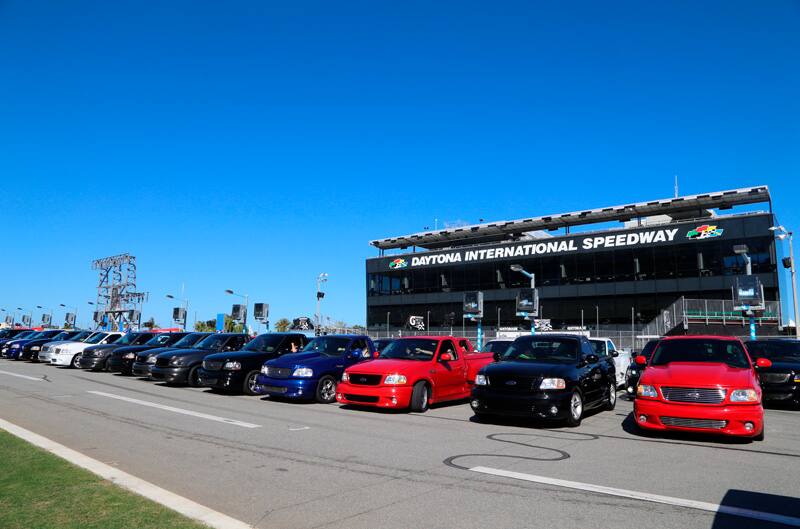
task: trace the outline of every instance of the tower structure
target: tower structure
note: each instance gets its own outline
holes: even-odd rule
[[[92,262],[92,269],[99,272],[97,288],[96,310],[94,320],[97,326],[103,326],[110,330],[124,330],[132,328],[138,328],[141,322],[141,311],[142,305],[148,298],[148,292],[138,292],[136,286],[136,257],[127,253],[98,259]]]

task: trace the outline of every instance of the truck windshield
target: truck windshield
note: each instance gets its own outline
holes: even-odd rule
[[[672,362],[707,363],[723,363],[736,368],[748,368],[750,365],[746,354],[738,342],[727,340],[698,339],[663,340],[655,350],[651,363],[652,366],[666,365]]]
[[[87,339],[84,343],[92,344],[96,344],[103,340],[107,335],[106,333],[98,332],[93,335]]]
[[[544,363],[574,363],[578,361],[579,343],[576,339],[562,338],[524,338],[515,340],[508,348],[502,357],[503,361],[539,362]]]
[[[245,351],[270,353],[276,350],[283,340],[283,336],[274,334],[262,334],[250,341],[243,349]]]
[[[52,341],[54,341],[67,340],[70,336],[71,332],[62,332],[52,337]]]
[[[174,344],[174,347],[179,348],[191,348],[201,340],[210,335],[206,333],[192,333],[185,336],[179,340]]]
[[[149,339],[144,345],[166,345],[176,337],[170,333],[162,333],[154,336]]]
[[[400,339],[393,341],[381,351],[379,358],[384,359],[396,359],[411,360],[428,361],[432,360],[439,343],[437,340],[415,339]]]
[[[319,337],[312,340],[303,348],[303,352],[314,352],[328,356],[343,356],[347,350],[347,347],[351,340],[349,338],[333,337]]]
[[[85,340],[93,335],[93,331],[82,331],[77,335],[71,338],[71,340],[84,342]]]
[[[506,352],[512,342],[510,341],[491,341],[486,343],[483,349],[483,352],[496,353],[502,354]]]
[[[115,344],[120,345],[129,345],[138,343],[143,334],[135,333],[128,333],[115,342]]]
[[[224,334],[213,334],[208,336],[199,342],[195,347],[199,349],[212,350],[221,349],[227,340],[228,340],[229,336]]]
[[[773,361],[796,362],[800,362],[800,341],[752,341],[745,344],[752,357],[757,358],[761,357],[769,359]]]
[[[642,350],[639,354],[647,360],[649,360],[655,348],[659,344],[658,340],[652,340],[647,342]]]

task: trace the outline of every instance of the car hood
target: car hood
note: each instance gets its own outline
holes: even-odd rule
[[[311,366],[331,362],[343,362],[345,357],[332,357],[321,354],[317,352],[299,352],[284,355],[268,362],[269,366],[273,367],[288,368],[306,366]]]
[[[215,353],[215,351],[204,349],[172,349],[160,354],[172,358],[185,357],[200,356],[204,357]]]
[[[76,342],[72,340],[60,340],[58,341],[53,341],[45,342],[45,345],[50,346],[59,346],[70,343],[79,343],[81,342]]]
[[[205,359],[216,361],[245,361],[249,360],[262,361],[272,358],[279,354],[276,352],[270,352],[248,351],[240,350],[242,351],[236,351],[208,354]]]
[[[83,350],[87,352],[106,351],[114,349],[120,347],[120,346],[112,344],[100,344],[88,346]]]
[[[185,351],[185,349],[176,348],[172,347],[159,347],[161,348],[156,348],[143,351],[146,352],[148,357],[171,352],[174,351]]]
[[[528,362],[502,361],[488,364],[482,368],[480,372],[488,376],[516,377],[532,377],[576,379],[576,366],[573,364],[560,364],[540,362]]]
[[[390,359],[374,359],[357,364],[347,369],[346,372],[356,372],[362,374],[381,374],[404,373],[426,372],[432,367],[433,361],[404,360]]]
[[[43,345],[49,343],[50,343],[50,339],[44,339],[28,340],[26,344],[24,345],[28,346]]]
[[[77,352],[82,351],[86,348],[91,346],[94,344],[88,344],[81,342],[66,342],[58,347],[64,352]]]
[[[137,353],[151,349],[155,349],[157,347],[150,345],[152,346],[140,345],[134,346],[119,346],[114,350],[113,355],[123,355],[129,353]]]
[[[749,368],[735,368],[723,363],[679,362],[673,362],[662,366],[656,366],[648,365],[644,371],[640,380],[641,384],[676,386],[709,387],[723,386],[728,387],[752,387],[755,383],[753,370]]]

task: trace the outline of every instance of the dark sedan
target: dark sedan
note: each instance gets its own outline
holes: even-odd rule
[[[636,394],[636,390],[639,380],[644,369],[644,366],[640,365],[635,362],[631,362],[626,371],[625,378],[625,386],[626,392],[632,399]],[[659,342],[659,340],[651,340],[646,343],[641,352],[633,357],[642,356],[648,363],[652,354]]]
[[[161,333],[155,334],[147,341],[143,344],[139,345],[133,345],[120,347],[112,351],[108,359],[106,368],[109,372],[122,374],[128,376],[133,374],[132,368],[138,354],[158,348],[171,347],[190,333],[178,332],[176,333]]]
[[[471,399],[472,408],[478,418],[500,415],[549,419],[564,419],[569,426],[578,426],[586,409],[595,408],[614,409],[616,402],[616,379],[612,353],[601,356],[597,354],[588,339],[582,336],[553,334],[517,338],[498,361],[487,365],[480,370],[476,377]]]
[[[792,339],[765,339],[745,342],[746,347],[751,357],[754,361],[760,358],[765,358],[771,361],[771,367],[758,369],[759,380],[762,390],[762,401],[767,402],[778,402],[788,404],[796,408],[800,408],[800,340]]]
[[[100,371],[106,369],[108,359],[113,351],[120,347],[132,345],[140,345],[148,341],[153,337],[153,333],[149,332],[129,332],[113,343],[90,346],[84,349],[81,355],[79,362],[81,368],[93,371]]]
[[[148,350],[138,353],[131,369],[134,376],[150,378],[151,369],[155,365],[157,356],[160,354],[174,350],[187,350],[192,348],[204,339],[211,335],[211,333],[205,332],[193,332],[185,336],[172,345]]]
[[[150,371],[151,378],[158,381],[163,381],[169,385],[187,384],[193,387],[199,387],[199,373],[203,359],[209,355],[216,353],[239,351],[249,340],[249,335],[237,333],[217,333],[209,336],[199,342],[194,348],[185,350],[171,350],[160,354],[156,357],[156,361]]]
[[[204,358],[199,375],[200,379],[200,385],[220,390],[239,391],[249,395],[258,395],[256,379],[264,363],[281,355],[300,351],[309,340],[305,335],[297,333],[270,333],[257,336],[238,352],[228,352],[212,354]]]

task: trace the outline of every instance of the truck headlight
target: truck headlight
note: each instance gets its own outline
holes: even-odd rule
[[[539,389],[545,390],[560,389],[565,389],[566,385],[565,380],[561,378],[546,378],[542,380]]]
[[[313,375],[313,370],[310,368],[296,368],[291,376],[296,377],[302,377],[306,378],[314,376]]]
[[[41,347],[39,346],[33,345],[35,346],[31,346],[30,350],[33,352],[36,351],[40,351],[41,349]]]
[[[128,353],[123,356],[124,359],[131,359],[135,358],[135,354],[133,353]]]
[[[393,374],[385,377],[384,384],[389,385],[399,385],[406,384],[407,380],[406,376],[397,374]]]
[[[347,372],[344,372],[341,379],[342,382],[349,382],[349,376]]]
[[[155,364],[156,362],[156,357],[154,356],[150,356],[149,358],[148,356],[146,363],[149,364]]]
[[[477,374],[475,380],[475,385],[483,386],[488,385],[487,377],[483,374]]]
[[[227,361],[223,366],[223,370],[241,370],[241,363],[233,361]]]
[[[755,390],[750,388],[744,389],[735,389],[731,392],[730,399],[731,402],[758,402],[758,395]]]
[[[265,375],[268,375],[268,368],[266,365],[262,365],[261,369],[261,373]]]
[[[175,357],[170,361],[170,365],[176,366],[180,366],[183,364],[184,360],[184,358],[182,357]]]
[[[658,396],[657,392],[654,386],[650,385],[643,385],[639,384],[637,388],[637,396],[642,397],[657,398]]]

